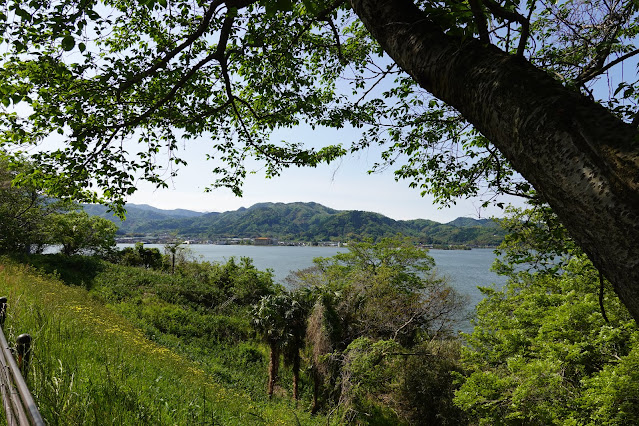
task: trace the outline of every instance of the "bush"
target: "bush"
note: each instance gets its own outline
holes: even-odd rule
[[[454,394],[458,386],[457,379],[462,370],[460,363],[461,342],[455,339],[449,340],[424,342],[410,351],[411,355],[404,356],[402,364],[401,383],[399,389],[399,412],[412,424],[435,425],[459,425],[468,423],[465,413],[453,403]]]
[[[402,422],[417,425],[453,425],[468,424],[463,412],[453,404],[456,376],[460,369],[459,361],[461,344],[458,340],[427,341],[408,350],[392,340],[375,341],[368,338],[358,338],[350,344],[344,354],[344,363],[341,376],[342,397],[341,402],[342,421],[347,422],[356,422],[382,424],[395,424]]]

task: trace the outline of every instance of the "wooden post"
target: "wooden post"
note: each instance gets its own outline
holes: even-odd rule
[[[0,297],[0,327],[3,327],[5,322],[6,316],[7,297]]]
[[[18,358],[18,366],[23,376],[26,379],[29,367],[31,354],[31,343],[32,339],[30,335],[25,333],[17,337],[16,342],[16,346]]]

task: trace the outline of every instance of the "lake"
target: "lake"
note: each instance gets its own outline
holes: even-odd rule
[[[269,268],[273,270],[275,281],[282,282],[290,272],[312,266],[314,257],[329,257],[339,252],[347,251],[347,248],[329,247],[269,246],[235,245],[205,245],[195,244],[186,246],[196,258],[206,261],[215,261],[224,262],[231,257],[250,257],[257,268],[263,270]],[[437,250],[433,249],[428,252],[434,258],[438,272],[449,279],[450,285],[463,294],[467,294],[469,298],[469,309],[471,309],[482,299],[482,295],[476,287],[480,286],[490,286],[494,283],[501,287],[507,280],[489,270],[496,256],[492,249],[454,250]],[[144,246],[150,248],[157,247],[164,253],[163,245],[148,244]],[[130,244],[118,244],[118,248],[133,246]],[[461,329],[468,330],[468,326],[464,325]]]

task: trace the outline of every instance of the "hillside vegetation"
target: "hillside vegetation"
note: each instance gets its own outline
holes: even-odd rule
[[[357,243],[349,246],[349,252],[315,260],[316,266],[290,276],[291,291],[273,283],[271,272],[257,270],[248,257],[215,263],[180,260],[173,269],[168,257],[146,256],[157,251],[139,244],[114,255],[110,262],[97,257],[54,255],[17,255],[11,260],[1,259],[0,291],[9,296],[11,311],[7,332],[10,337],[29,330],[35,340],[35,356],[29,374],[33,394],[47,421],[53,424],[104,424],[103,417],[110,424],[380,424],[413,424],[423,418],[461,419],[464,415],[452,405],[453,379],[460,347],[453,334],[454,324],[466,301],[431,270],[435,263],[426,252],[406,240],[384,240],[379,243]],[[403,352],[421,354],[409,363],[403,362]]]
[[[343,241],[355,238],[376,240],[401,234],[424,244],[461,245],[497,245],[503,240],[504,232],[490,220],[478,220],[467,218],[459,218],[447,224],[443,224],[425,219],[398,221],[376,213],[361,211],[339,211],[314,203],[261,203],[251,207],[223,213],[189,214],[184,211],[164,211],[146,206],[128,206],[127,219],[122,222],[101,206],[84,205],[86,212],[113,220],[120,227],[119,234],[150,234],[177,233],[185,237],[205,239],[270,237],[290,241]]]
[[[494,268],[509,279],[503,288],[482,288],[485,299],[477,305],[473,332],[459,337],[452,326],[465,302],[443,279],[432,273],[433,259],[407,239],[352,243],[344,254],[315,259],[314,266],[288,276],[289,290],[273,284],[271,272],[257,270],[249,259],[232,259],[223,264],[180,260],[174,268],[170,258],[140,243],[109,256],[110,262],[94,257],[55,255],[14,255],[13,259],[0,258],[0,293],[9,297],[9,315],[5,329],[10,341],[25,330],[33,335],[35,352],[27,378],[38,405],[49,424],[119,424],[123,425],[202,424],[248,425],[277,424],[474,425],[478,424],[639,425],[639,330],[629,313],[585,255],[569,241],[566,231],[543,208],[512,212],[512,217],[502,222],[509,232]]]
[[[58,269],[61,278],[53,278],[27,266],[0,258],[0,292],[9,298],[9,312],[4,332],[10,341],[23,332],[29,332],[34,338],[34,354],[28,381],[36,402],[49,425],[108,424],[120,425],[209,424],[241,425],[262,424],[326,424],[324,416],[312,417],[284,399],[267,402],[264,396],[264,357],[259,346],[250,344],[235,346],[226,337],[235,330],[242,330],[244,336],[251,331],[247,320],[230,318],[226,323],[220,318],[207,328],[199,329],[204,322],[205,314],[189,308],[186,299],[197,294],[197,290],[186,290],[184,280],[180,283],[142,269],[112,265],[95,259],[76,257],[66,260],[61,256],[32,258],[42,269]],[[183,307],[165,300],[175,296]],[[80,284],[85,288],[67,285],[63,282]],[[214,329],[225,332],[216,337]],[[236,363],[235,369],[229,368],[229,363]]]

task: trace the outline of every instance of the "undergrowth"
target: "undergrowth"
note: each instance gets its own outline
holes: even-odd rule
[[[269,401],[263,395],[265,379],[264,349],[247,338],[251,332],[241,306],[224,305],[233,315],[209,309],[190,301],[188,283],[168,289],[169,279],[149,271],[98,262],[94,270],[86,266],[75,270],[88,274],[73,273],[73,286],[66,285],[59,279],[6,259],[0,259],[0,292],[8,297],[9,305],[5,333],[11,343],[19,333],[29,332],[33,338],[33,359],[26,379],[45,420],[52,425],[113,424],[124,425],[141,424],[160,425],[171,424],[198,425],[304,424],[327,423],[326,417],[312,416],[288,398],[279,397]],[[172,298],[182,303],[172,304],[166,298]]]

